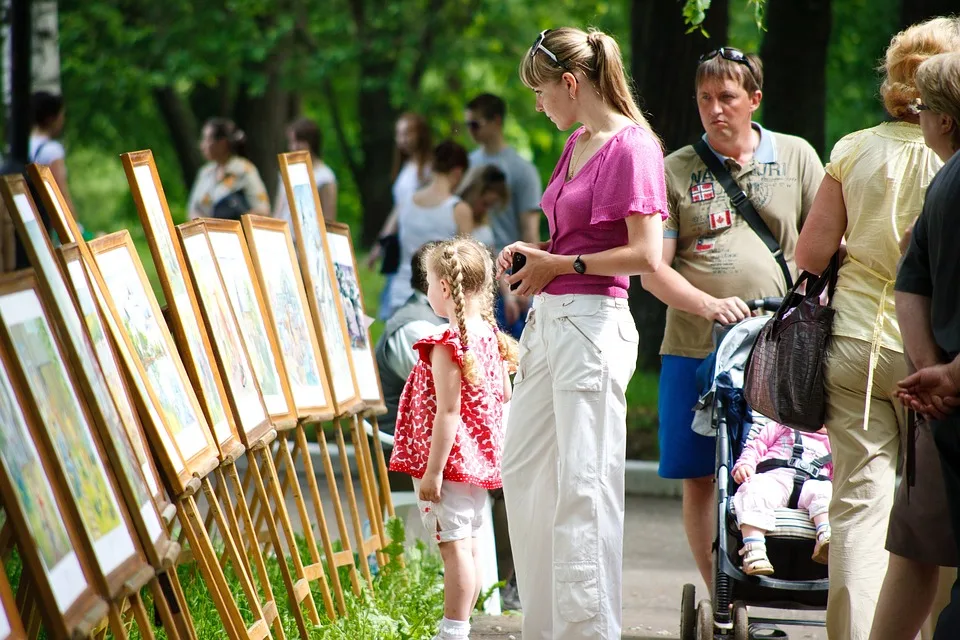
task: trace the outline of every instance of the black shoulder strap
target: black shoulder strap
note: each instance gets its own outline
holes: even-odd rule
[[[762,240],[775,259],[782,271],[785,278],[787,291],[792,289],[794,282],[788,265],[784,257],[780,246],[773,234],[754,207],[749,199],[720,160],[702,138],[692,146],[713,175],[724,189],[736,209],[751,228]]]
[[[32,156],[30,160],[31,162],[35,162],[43,148],[51,141],[48,139],[40,143],[37,147]]]

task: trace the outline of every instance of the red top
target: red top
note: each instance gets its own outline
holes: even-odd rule
[[[475,359],[482,379],[476,386],[462,379],[461,388],[460,420],[453,445],[443,472],[443,480],[467,483],[488,489],[496,489],[502,487],[501,464],[504,428],[503,421],[503,364],[493,329],[483,333],[470,332],[469,348]],[[413,344],[420,357],[404,387],[398,407],[394,446],[389,468],[421,479],[426,470],[431,446],[433,424],[436,414],[436,394],[430,357],[435,344],[450,346],[456,363],[461,367],[464,353],[457,330],[449,328],[439,334],[425,338]]]

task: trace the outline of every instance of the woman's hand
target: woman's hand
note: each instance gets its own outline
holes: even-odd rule
[[[526,243],[515,243],[514,248],[509,255],[512,261],[513,251],[522,253],[526,258],[525,266],[516,273],[505,277],[505,281],[511,285],[520,282],[519,286],[512,292],[518,296],[528,296],[538,294],[563,271],[557,259],[567,260],[567,256],[559,257]],[[505,253],[511,247],[503,249]],[[574,260],[570,258],[571,266]]]
[[[423,476],[421,480],[419,492],[419,500],[437,503],[440,501],[442,480],[442,474],[427,472]]]

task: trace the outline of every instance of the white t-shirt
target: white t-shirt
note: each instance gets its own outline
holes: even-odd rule
[[[316,163],[313,166],[314,179],[318,190],[328,184],[337,184],[335,175],[328,165],[324,164]],[[292,218],[287,199],[286,190],[283,186],[282,178],[278,173],[278,184],[281,186],[278,190],[278,198],[279,206],[277,219],[283,220],[292,226]],[[290,232],[293,234],[292,227]]]
[[[29,147],[28,158],[29,162],[44,165],[49,165],[58,160],[65,159],[65,150],[63,146],[59,141],[52,139],[45,135],[31,134],[29,141]]]
[[[424,169],[423,181],[420,180],[417,164],[415,160],[408,160],[403,166],[397,175],[392,186],[392,191],[394,206],[397,206],[409,200],[417,190],[426,184],[429,172]]]

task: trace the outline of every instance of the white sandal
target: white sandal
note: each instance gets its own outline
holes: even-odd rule
[[[751,542],[744,545],[739,553],[743,558],[743,571],[748,575],[766,576],[774,574],[774,569],[767,556],[765,542]]]
[[[828,527],[825,531],[818,536],[812,556],[813,560],[821,564],[828,564],[829,550],[831,532]]]

